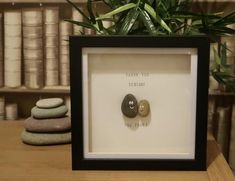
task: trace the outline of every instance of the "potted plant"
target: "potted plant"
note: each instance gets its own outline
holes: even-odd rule
[[[218,50],[214,49],[214,63],[210,68],[211,75],[221,84],[225,86],[231,91],[235,92],[235,88],[234,84],[235,80],[235,76],[233,72],[234,64],[227,64],[226,59],[227,59],[226,52],[232,51],[227,48],[226,43],[221,43],[220,38],[223,36],[231,36],[235,34],[235,30],[228,26],[235,23],[235,12],[232,12],[225,16],[223,12],[213,13],[214,14],[199,12],[192,12],[192,0],[114,0],[96,0],[98,1],[88,0],[86,6],[87,10],[87,14],[80,8],[76,6],[72,1],[68,0],[66,1],[77,10],[84,18],[84,22],[80,22],[75,20],[64,20],[76,25],[93,30],[96,34],[103,35],[132,35],[173,36],[182,36],[207,35],[211,40],[211,42],[218,42],[219,46]],[[108,13],[102,14],[94,11],[93,4],[98,2],[103,3],[110,9]],[[104,21],[109,21],[113,23],[110,27],[104,27]]]
[[[235,30],[228,26],[235,23],[235,11],[223,17],[223,13],[205,13],[192,11],[192,1],[187,0],[99,0],[108,7],[109,11],[103,14],[95,10],[93,3],[98,1],[87,0],[85,12],[69,0],[66,1],[83,16],[85,21],[65,20],[75,25],[90,29],[102,37],[72,37],[70,43],[71,72],[72,82],[71,87],[72,97],[72,107],[76,108],[72,111],[73,133],[73,153],[80,153],[73,157],[73,169],[188,169],[202,170],[206,169],[206,150],[207,100],[208,96],[207,87],[208,70],[209,46],[208,38],[202,37],[190,37],[198,35],[208,36],[211,42],[219,43],[219,49],[213,51],[215,63],[211,67],[211,75],[221,84],[227,86],[230,90],[235,91],[234,81],[235,77],[229,69],[233,69],[233,65],[227,63],[227,54],[230,50],[224,42],[219,39],[223,36],[231,36],[235,34]],[[120,153],[112,148],[112,151],[105,149],[117,139],[108,139],[99,151],[94,150],[91,139],[99,135],[103,135],[102,139],[107,136],[118,135],[113,132],[117,131],[122,132],[127,126],[132,130],[137,130],[143,123],[148,127],[150,122],[158,121],[161,120],[168,120],[169,126],[155,124],[153,134],[155,139],[163,136],[155,134],[160,132],[169,133],[169,128],[174,128],[174,137],[181,136],[182,140],[186,137],[196,141],[192,148],[198,152],[190,158],[192,162],[191,167],[184,162],[176,162],[180,158],[172,159],[166,156],[161,161],[156,158],[151,160],[154,165],[142,162],[145,158],[141,152],[141,156],[134,157],[134,162],[130,161],[129,156],[123,156],[123,153],[129,153],[128,149],[121,149]],[[173,61],[171,68],[175,71],[178,65],[176,56],[183,48],[185,52],[183,54],[190,57],[191,62],[185,66],[189,67],[190,77],[182,79],[189,81],[185,83],[174,81],[176,76],[167,71],[163,73],[158,69],[163,69],[159,63],[154,65],[148,62],[161,60],[164,65],[169,64],[168,60]],[[138,102],[139,97],[144,97],[148,108],[152,110],[147,119],[138,116],[141,109]],[[153,67],[166,76],[170,79],[160,80],[158,75],[151,76],[150,71]],[[178,118],[173,117],[166,119],[167,115],[184,115],[183,109],[191,118]],[[111,106],[107,115],[102,104]],[[188,133],[196,131],[195,135],[180,134],[182,130]],[[152,59],[146,57],[157,52],[161,52]],[[113,75],[109,72],[117,68],[119,73]],[[178,120],[185,121],[182,125],[174,125]],[[109,27],[103,25],[105,21],[111,22]],[[129,47],[133,48],[129,54],[125,54]],[[117,161],[116,155],[120,156],[123,162]],[[190,122],[195,126],[183,127]],[[172,47],[177,48],[174,53],[170,52]],[[114,121],[107,126],[106,122],[110,120]],[[109,93],[116,91],[116,97]],[[121,128],[116,130],[116,122]],[[120,140],[125,140],[131,138],[127,136]],[[127,148],[126,142],[120,144]],[[186,40],[190,40],[189,44],[184,44]],[[105,131],[104,127],[109,129],[109,133]],[[180,104],[185,100],[188,104]],[[132,164],[130,167],[120,166]],[[146,73],[148,78],[141,76]],[[134,142],[132,138],[128,144]],[[94,135],[90,140],[89,135]],[[164,52],[168,57],[164,58]],[[195,57],[198,57],[195,65]],[[159,119],[158,115],[164,115]],[[175,131],[179,127],[183,129]],[[177,60],[183,61],[182,57]],[[190,88],[183,86],[187,84]],[[145,119],[147,123],[141,122]],[[90,149],[84,146],[89,145]],[[180,110],[175,109],[180,106]],[[137,135],[142,135],[139,131]],[[122,35],[117,37],[113,35]],[[101,123],[96,125],[92,123]],[[174,96],[173,100],[170,95]],[[119,125],[123,123],[123,127]]]

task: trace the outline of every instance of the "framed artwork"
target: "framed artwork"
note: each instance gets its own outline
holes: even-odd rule
[[[70,41],[71,78],[72,130],[72,169],[77,170],[206,170],[207,103],[208,94],[209,40],[205,37],[176,37],[126,36],[71,36]]]

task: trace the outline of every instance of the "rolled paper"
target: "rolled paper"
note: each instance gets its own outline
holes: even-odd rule
[[[86,35],[94,35],[95,34],[94,30],[87,28],[85,28],[84,31]]]
[[[39,89],[43,87],[44,80],[43,79],[44,74],[43,73],[43,60],[44,56],[43,45],[43,12],[41,8],[32,8],[30,9],[24,9],[23,12],[23,43],[24,51],[23,49],[24,57],[24,83],[25,87],[32,89]]]
[[[67,35],[61,35],[60,38],[60,45],[63,46],[68,46],[69,44],[69,36]]]
[[[13,37],[16,36],[20,37],[21,35],[22,30],[21,29],[21,24],[5,24],[4,27],[5,31],[4,29],[5,35],[5,36],[9,36]]]
[[[21,53],[22,55],[21,51],[22,52],[21,48],[17,48],[11,49],[13,48],[6,48],[5,46],[4,53],[4,57],[6,58],[4,58],[6,62],[6,59],[11,60],[21,60]]]
[[[48,36],[53,36],[58,35],[58,24],[46,24],[45,27],[45,35]]]
[[[5,36],[5,42],[4,40],[5,44],[5,48],[18,49],[16,48],[20,49],[22,47],[22,43],[21,40],[22,40],[21,36],[17,36],[13,37],[9,36]]]
[[[65,64],[60,63],[60,84],[63,86],[69,86],[70,84],[70,76],[69,63],[65,63]]]
[[[51,58],[53,59],[46,59],[46,69],[49,70],[57,71],[59,67],[58,60],[59,59],[55,59]]]
[[[16,103],[12,103],[10,104],[6,104],[6,109],[5,107],[6,113],[6,120],[17,120],[18,118],[18,107]]]
[[[0,121],[5,119],[5,97],[4,96],[0,96]]]
[[[39,89],[43,87],[43,61],[41,60],[25,60],[24,63],[25,70],[24,71],[24,85],[28,88],[35,89]]]
[[[3,20],[1,12],[0,14],[0,87],[3,87],[4,86],[4,82],[3,73],[4,72],[3,65],[3,44],[2,37],[3,31],[2,24]]]
[[[4,14],[4,24],[7,25],[20,25],[22,24],[21,17],[21,11],[5,11]]]
[[[47,24],[51,24],[58,23],[59,21],[59,8],[57,7],[48,7],[44,9],[44,23]]]
[[[68,22],[64,21],[60,21],[59,28],[60,32],[60,36],[65,36],[68,35],[66,36],[72,35],[72,24]]]
[[[12,72],[16,72],[20,70],[21,72],[21,61],[19,60],[9,60],[8,62],[8,59],[6,59],[4,64],[5,66],[5,71]]]
[[[3,87],[4,85],[4,80],[3,73],[4,75],[3,64],[3,60],[4,59],[0,58],[0,87]],[[2,56],[1,53],[0,56]]]
[[[69,55],[67,54],[60,54],[60,63],[64,64],[65,63],[69,64]]]
[[[43,45],[43,43],[42,38],[26,38],[26,36],[23,40],[24,45],[24,49],[42,49]]]
[[[24,62],[25,70],[28,71],[35,71],[39,69],[39,70],[43,71],[43,61],[41,59],[37,60],[32,60],[34,61],[25,59]]]
[[[65,56],[67,58],[64,59],[67,59],[68,56],[69,58],[68,54],[69,56],[69,46],[65,45],[61,45],[60,48],[60,55],[67,55]],[[67,63],[67,60],[66,61]]]
[[[59,43],[58,42],[58,37],[56,36],[46,36],[45,39],[45,47],[57,47]]]
[[[58,86],[59,84],[59,74],[58,70],[52,71],[54,70],[47,70],[46,73],[45,77],[46,75],[45,82],[46,86]]]
[[[27,88],[34,89],[39,89],[43,87],[43,71],[41,70],[32,70],[28,71],[25,71],[25,75],[24,73],[25,79],[25,85]]]
[[[31,27],[23,26],[23,37],[32,38],[42,38],[43,35],[42,26],[35,26]]]
[[[59,57],[60,71],[60,78],[59,76],[60,81],[60,85],[65,86],[69,86],[70,84],[70,78],[69,61],[69,35],[73,34],[72,33],[72,28],[71,23],[61,21],[60,24],[60,53]]]
[[[15,88],[21,86],[21,63],[22,47],[21,26],[22,22],[21,17],[21,11],[16,11],[12,10],[14,11],[5,11],[4,14],[4,27],[5,31],[4,38],[4,85],[7,87],[11,88]]]
[[[42,11],[41,9],[33,8],[31,9],[23,9],[22,18],[24,26],[41,26],[42,24]]]
[[[57,7],[49,7],[44,9],[44,25],[45,49],[44,47],[45,53],[45,85],[48,86],[55,86],[59,85],[59,35],[59,12]]]
[[[4,72],[4,76],[5,80],[4,81],[5,87],[14,88],[20,87],[21,85],[21,71],[14,71],[16,72],[8,71],[10,72],[6,71]]]
[[[13,60],[5,59],[4,68],[4,83],[6,87],[13,88],[20,87],[21,85],[21,60]]]
[[[46,47],[45,50],[45,58],[48,59],[58,59],[58,47]]]
[[[27,59],[35,59],[33,60],[37,59],[35,60],[42,59],[43,59],[43,50],[41,49],[24,49],[24,58]]]
[[[73,20],[83,22],[83,17],[74,7],[72,10],[72,18]],[[84,31],[83,27],[75,25],[73,25],[73,34],[77,35],[82,33],[79,32],[84,32]],[[80,6],[79,8],[81,8]]]

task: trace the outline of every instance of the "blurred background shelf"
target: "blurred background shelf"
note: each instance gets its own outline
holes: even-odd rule
[[[218,90],[218,91],[213,90],[209,90],[209,96],[235,96],[235,93],[229,92],[222,92]]]
[[[41,89],[29,89],[25,87],[21,86],[23,87],[15,88],[8,88],[6,87],[0,88],[0,93],[48,93],[65,94],[69,94],[70,92],[70,87],[68,86],[61,86],[45,87]]]

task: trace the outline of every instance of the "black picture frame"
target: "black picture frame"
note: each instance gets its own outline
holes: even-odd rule
[[[75,170],[206,170],[206,154],[207,132],[207,119],[208,89],[209,55],[209,39],[206,37],[162,37],[140,36],[70,36],[70,61],[71,83],[71,108],[72,130],[72,169]],[[150,48],[156,47],[167,48],[197,48],[198,62],[197,77],[196,108],[195,155],[195,159],[88,159],[84,158],[84,144],[83,136],[84,132],[83,127],[83,96],[82,81],[83,77],[82,70],[82,49],[85,47],[117,47]]]

